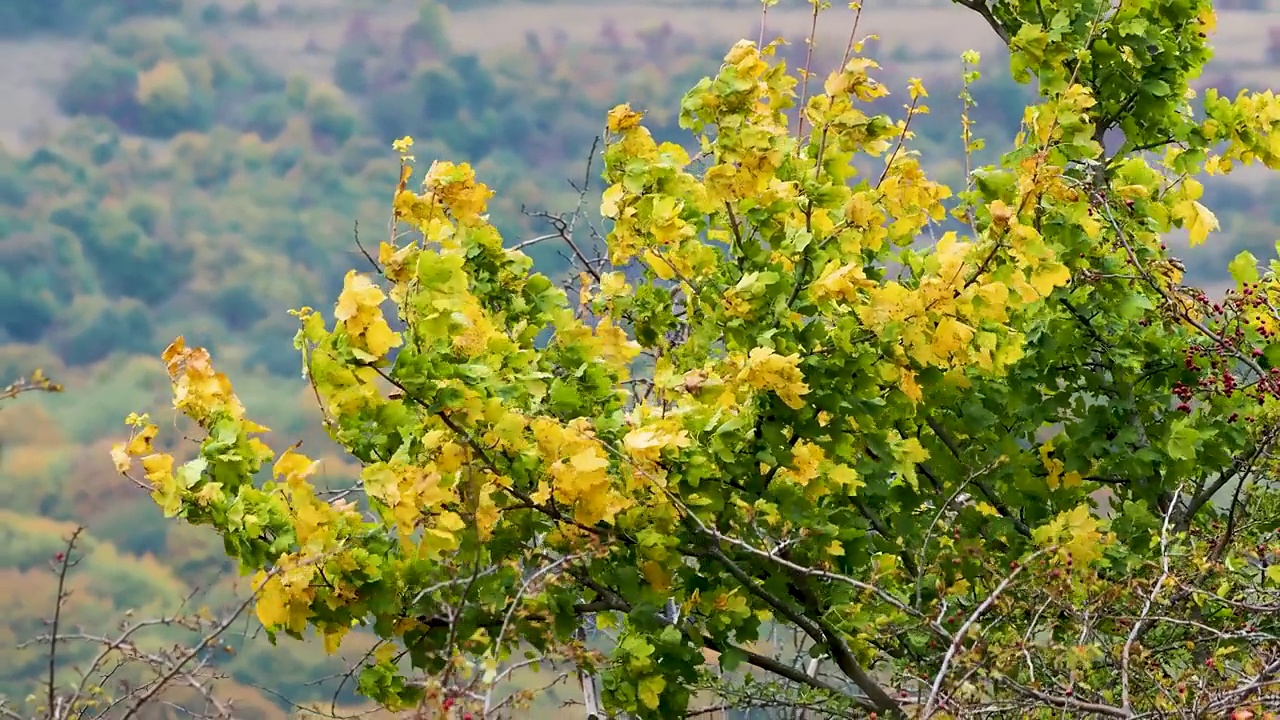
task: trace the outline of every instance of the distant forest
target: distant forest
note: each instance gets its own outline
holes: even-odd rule
[[[337,25],[343,39],[326,78],[290,73],[236,43],[241,30],[286,26],[303,5],[156,0],[25,0],[0,3],[0,45],[74,41],[83,52],[59,84],[46,88],[61,115],[46,139],[25,147],[0,147],[0,386],[39,367],[68,387],[60,396],[24,397],[0,409],[0,605],[8,610],[0,634],[0,694],[24,696],[42,670],[43,653],[9,649],[39,631],[54,591],[47,564],[74,523],[89,525],[88,560],[80,569],[72,616],[85,623],[177,604],[198,585],[209,603],[228,602],[241,588],[218,543],[186,526],[164,521],[151,499],[115,475],[107,452],[128,410],[168,401],[159,351],[178,334],[209,348],[274,431],[302,439],[315,454],[326,447],[291,339],[298,322],[287,310],[332,301],[347,270],[366,262],[356,240],[374,248],[385,232],[399,165],[391,141],[412,134],[419,163],[436,158],[470,162],[495,191],[492,219],[511,245],[549,230],[546,215],[571,211],[607,109],[623,99],[648,112],[647,124],[660,139],[696,146],[675,121],[682,93],[716,68],[726,46],[662,22],[636,29],[606,24],[588,41],[530,33],[521,45],[481,54],[459,50],[450,40],[450,19],[493,2],[422,2],[416,20],[390,28],[376,19],[385,2],[350,3]],[[894,90],[880,107],[898,113],[911,76],[923,75],[931,113],[914,125],[915,139],[938,179],[963,186],[965,166],[958,129],[961,59],[902,44],[867,49],[884,67],[877,76]],[[288,662],[248,631],[220,661],[264,718],[280,714],[284,701],[329,700],[335,686],[311,681],[336,673],[369,646],[353,640],[334,659],[290,641]],[[1279,186],[1205,180],[1206,198],[1224,227],[1195,257],[1213,257],[1214,263],[1188,263],[1187,282],[1218,283],[1227,258],[1246,248],[1267,261],[1280,234]],[[984,77],[973,86],[975,134],[986,139],[985,163],[1011,141],[1033,88],[1010,80],[1005,55],[983,57]],[[557,275],[568,267],[558,248],[548,244],[529,249],[542,270]],[[790,65],[804,64],[805,45],[797,38],[783,50]],[[816,67],[831,68],[842,49],[818,48]],[[330,460],[323,471],[336,484],[352,469]],[[253,688],[265,676],[282,698]],[[599,219],[591,201],[601,188],[589,188],[587,219]],[[707,7],[758,5],[708,0]],[[340,700],[357,701],[349,684]]]

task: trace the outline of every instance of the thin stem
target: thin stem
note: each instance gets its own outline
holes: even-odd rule
[[[805,117],[804,111],[808,98],[808,89],[811,72],[813,54],[816,41],[816,33],[820,4],[819,0],[811,0],[812,10],[811,27],[807,41],[806,60],[802,75],[802,88],[800,100],[797,106],[797,137],[803,136]]]
[[[51,623],[51,632],[47,676],[47,711],[51,718],[56,718],[56,690],[57,686],[56,675],[57,653],[61,615],[68,595],[66,588],[66,580],[70,569],[76,564],[72,558],[78,539],[85,528],[77,527],[72,533],[58,562],[58,577],[54,613]]]
[[[1122,694],[1121,707],[1126,711],[1131,711],[1130,684],[1130,660],[1132,647],[1147,622],[1153,604],[1170,573],[1170,567],[1168,547],[1170,525],[1173,512],[1182,489],[1180,485],[1175,491],[1163,520],[1160,540],[1162,572],[1145,600],[1139,621],[1135,623],[1129,634],[1123,647],[1121,668]]]

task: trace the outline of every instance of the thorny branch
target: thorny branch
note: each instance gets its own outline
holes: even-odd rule
[[[62,550],[53,557],[57,588],[48,632],[19,645],[18,649],[47,644],[47,674],[42,704],[32,707],[30,717],[0,698],[0,714],[12,719],[65,720],[131,720],[158,703],[171,706],[190,716],[207,720],[232,720],[233,703],[218,698],[214,684],[220,677],[207,655],[256,598],[254,592],[220,618],[204,610],[137,620],[128,617],[120,623],[119,632],[113,635],[64,629],[67,604],[72,594],[67,586],[71,573],[84,560],[77,551],[85,528],[79,527],[72,532]],[[83,644],[99,648],[87,665],[74,670],[77,676],[66,693],[58,690],[70,684],[60,676],[66,670],[59,661],[59,649],[71,644]],[[184,687],[195,691],[206,707],[202,710],[189,704],[179,706],[163,697],[167,692]],[[196,641],[186,644],[167,645],[144,636],[153,631],[196,634]],[[124,671],[130,667],[149,673],[153,679],[134,685]],[[119,690],[114,698],[110,687]]]

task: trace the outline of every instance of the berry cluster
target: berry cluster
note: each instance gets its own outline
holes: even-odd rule
[[[1276,333],[1263,319],[1270,314],[1265,288],[1259,283],[1245,283],[1239,291],[1229,291],[1223,301],[1215,302],[1199,290],[1194,298],[1208,317],[1209,327],[1216,336],[1188,346],[1184,356],[1184,368],[1189,371],[1197,371],[1202,374],[1193,388],[1179,382],[1173,389],[1179,411],[1191,413],[1191,399],[1198,394],[1205,397],[1215,395],[1230,397],[1240,391],[1261,405],[1270,397],[1280,398],[1280,367],[1267,369],[1255,365],[1266,353],[1253,342],[1259,337],[1265,342],[1271,341]],[[1242,359],[1262,373],[1254,380],[1246,382],[1243,377],[1254,373],[1241,367]],[[1239,416],[1233,413],[1228,421],[1235,422]]]

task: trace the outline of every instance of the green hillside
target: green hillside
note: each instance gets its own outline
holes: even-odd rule
[[[112,621],[126,613],[164,612],[199,587],[204,604],[230,604],[244,587],[215,538],[166,521],[148,496],[117,476],[108,453],[128,410],[168,402],[168,382],[157,355],[178,334],[213,351],[220,369],[233,375],[252,415],[324,458],[329,450],[291,338],[298,325],[289,309],[332,302],[348,269],[366,263],[356,241],[373,248],[385,234],[399,167],[392,141],[412,134],[420,163],[437,158],[469,163],[496,192],[492,218],[510,245],[552,230],[547,217],[572,211],[606,110],[623,99],[648,112],[647,123],[659,140],[690,141],[675,123],[682,91],[716,69],[728,41],[756,32],[758,2],[645,3],[355,2],[160,0],[45,0],[0,3],[0,56],[39,64],[30,74],[0,70],[0,88],[20,101],[0,115],[0,385],[40,368],[67,386],[59,396],[29,394],[0,406],[0,563],[0,695],[25,697],[44,669],[41,649],[9,650],[39,632],[55,591],[47,566],[77,523],[88,527],[73,614],[81,622]],[[894,92],[880,103],[896,111],[905,101],[908,77],[924,76],[933,112],[913,128],[938,180],[962,186],[965,163],[958,134],[964,33],[919,35],[919,29],[971,22],[962,12],[941,7],[900,7],[878,14],[882,74]],[[267,716],[292,701],[356,702],[353,687],[312,681],[338,673],[369,646],[352,641],[335,658],[291,642],[285,662],[246,624],[220,663],[236,682],[234,689]],[[1206,203],[1216,210],[1224,231],[1187,254],[1187,281],[1215,286],[1227,258],[1247,248],[1264,261],[1274,256],[1280,221],[1274,185],[1251,184],[1243,171],[1227,183],[1205,178]],[[997,148],[1011,140],[1031,89],[1008,80],[1003,56],[981,35],[986,76],[974,86],[976,133]],[[805,62],[806,2],[771,13],[770,27],[793,40],[785,51],[796,65]],[[1238,42],[1216,68],[1244,83],[1259,67]],[[559,247],[545,242],[528,250],[544,271],[557,276],[568,267]],[[592,185],[579,239],[591,243],[598,185]],[[844,39],[816,49],[815,66],[830,67],[842,52]],[[1257,20],[1224,18],[1224,33],[1262,33]],[[329,457],[321,474],[337,486],[353,468]]]

